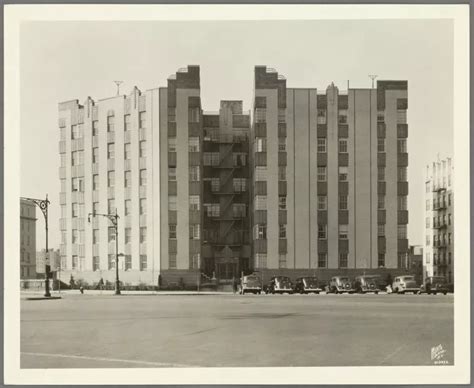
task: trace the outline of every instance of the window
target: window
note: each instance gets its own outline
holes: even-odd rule
[[[220,204],[218,203],[214,203],[210,204],[205,204],[203,205],[206,211],[207,216],[210,217],[219,217],[220,215]]]
[[[131,187],[132,181],[131,171],[129,170],[128,170],[124,172],[124,187]]]
[[[107,172],[107,183],[108,187],[114,187],[115,185],[115,171],[113,170]]]
[[[127,131],[131,130],[131,116],[130,114],[126,114],[125,116],[124,114],[124,130]]]
[[[451,194],[448,194],[448,206],[451,206]]]
[[[128,254],[124,256],[124,271],[131,270],[132,266],[132,256]]]
[[[79,125],[72,125],[71,130],[71,139],[78,139],[83,137],[83,125],[81,124],[77,124]]]
[[[339,210],[348,210],[348,197],[346,196],[339,196]]]
[[[326,110],[324,109],[317,109],[317,124],[326,124]]]
[[[93,211],[94,215],[95,214],[99,212],[99,202],[93,202],[93,207],[92,205]]]
[[[348,264],[348,254],[346,253],[340,253],[339,256],[339,268],[347,268]]]
[[[168,152],[176,152],[176,144],[177,146],[176,140],[178,139],[174,138],[168,138]]]
[[[79,262],[78,257],[77,255],[73,255],[72,258],[72,269],[77,271],[78,267]]]
[[[92,122],[92,136],[98,136],[99,128],[98,122],[99,121],[95,120],[93,121]]]
[[[398,196],[398,210],[407,210],[407,197],[405,196]]]
[[[199,182],[200,180],[200,166],[190,166],[189,169],[189,180],[192,182]]]
[[[239,153],[233,153],[233,165],[236,166],[246,166],[246,158],[247,154],[242,152],[237,152]]]
[[[430,235],[426,235],[426,245],[430,245]]]
[[[325,253],[319,253],[318,256],[318,267],[321,268],[326,268],[327,266],[327,254]]]
[[[338,120],[339,124],[347,124],[347,110],[339,110]]]
[[[100,270],[100,260],[99,256],[93,256],[93,271],[97,271]]]
[[[200,210],[200,199],[199,195],[193,195],[189,196],[189,206],[190,210],[196,211]]]
[[[436,266],[437,262],[437,254],[435,253],[433,253],[433,264],[435,264]]]
[[[285,123],[286,121],[286,109],[283,108],[278,110],[278,122],[281,123]]]
[[[255,152],[266,152],[267,148],[267,138],[257,137],[255,139]]]
[[[200,267],[200,253],[195,253],[191,255],[190,265],[191,269],[199,269]]]
[[[140,215],[146,214],[147,210],[147,202],[146,198],[141,198],[139,202],[139,211]]]
[[[381,195],[379,195],[378,198],[378,209],[381,210],[385,209],[385,196]]]
[[[318,210],[327,210],[327,196],[318,196]]]
[[[348,151],[348,140],[346,139],[339,139],[339,153],[347,153]]]
[[[246,178],[233,178],[233,188],[234,192],[245,192],[246,190],[246,185],[247,181]],[[215,184],[213,180],[211,184],[217,185]],[[217,177],[217,182],[219,185],[219,181]]]
[[[260,195],[256,195],[258,196],[255,196],[255,210],[267,210],[267,196]]]
[[[347,239],[348,237],[348,225],[346,224],[340,224],[339,227],[339,239]]]
[[[283,269],[286,268],[287,268],[287,256],[284,252],[283,254],[279,254],[279,268]]]
[[[267,254],[260,253],[256,253],[258,254],[255,254],[255,268],[266,268],[267,266]]]
[[[378,256],[378,266],[379,268],[384,267],[385,267],[385,254],[381,253],[379,253]]]
[[[99,229],[93,229],[93,244],[98,244],[99,242]]]
[[[348,180],[348,167],[346,166],[339,166],[339,181],[344,182]]]
[[[132,200],[128,199],[124,201],[124,210],[125,216],[130,215],[131,213],[131,201]]]
[[[108,202],[108,214],[115,214],[115,200],[113,199],[109,199]]]
[[[169,256],[169,269],[176,269],[177,267],[177,257],[175,253],[170,253]]]
[[[318,227],[318,239],[326,239],[327,237],[327,226],[325,225],[319,224]]]
[[[189,137],[188,143],[189,151],[190,152],[200,152],[200,138],[198,137]]]
[[[452,253],[450,252],[448,252],[448,264],[451,264],[452,257]]]
[[[97,147],[93,147],[92,150],[92,163],[98,163],[99,161],[99,148]]]
[[[220,189],[220,179],[218,178],[211,178],[210,183],[211,181],[211,192],[218,192]],[[238,191],[236,189],[236,182],[234,177],[234,183],[233,181],[234,187],[234,191]]]
[[[84,192],[84,182],[83,178],[72,178],[71,183],[72,181],[72,191]]]
[[[189,225],[189,233],[190,239],[195,240],[199,240],[200,238],[200,224],[193,224]]]
[[[317,152],[323,153],[327,152],[327,146],[326,148],[327,143],[326,142],[326,138],[318,138],[317,141]]]
[[[385,167],[379,166],[378,169],[378,181],[385,181]]]
[[[452,236],[450,232],[448,235],[448,244],[451,245],[452,240]]]
[[[399,167],[398,170],[398,181],[405,182],[403,181],[407,181],[407,168],[405,167]]]
[[[169,167],[168,170],[168,180],[171,181],[176,181],[176,167]]]
[[[326,181],[326,167],[317,167],[317,181],[324,182]]]
[[[203,162],[204,166],[218,166],[220,163],[220,156],[219,152],[204,152],[203,155]],[[234,166],[235,164],[235,159],[234,161]]]
[[[278,169],[278,175],[279,181],[286,181],[286,166],[279,166]]]
[[[83,164],[83,151],[74,151],[72,152],[71,153],[71,162],[72,166],[81,165]]]
[[[139,182],[140,186],[146,186],[147,182],[147,180],[146,169],[141,169],[140,171],[140,175]]]
[[[378,138],[378,142],[377,151],[379,152],[383,152],[381,153],[385,152],[385,139],[383,138]]]
[[[385,119],[385,112],[383,111],[378,111],[377,116],[377,122],[380,123],[384,123]]]
[[[279,146],[278,150],[282,152],[286,151],[286,138],[284,137],[280,137],[278,138]]]
[[[177,197],[175,196],[169,196],[168,199],[168,209],[171,211],[176,211],[177,209]]]
[[[246,205],[243,203],[235,203],[232,205],[233,217],[240,218],[245,217],[246,215]]]
[[[115,129],[114,128],[115,119],[113,115],[107,117],[107,131],[110,132],[114,132]]]
[[[177,228],[176,224],[169,224],[169,239],[176,239],[177,237]]]
[[[280,224],[279,227],[279,238],[282,239],[286,239],[287,235],[286,233],[287,229],[287,225],[285,224]]]
[[[254,239],[257,240],[265,240],[267,237],[267,226],[264,224],[256,224],[254,227]]]
[[[426,217],[426,227],[427,229],[430,228],[430,217]]]
[[[115,144],[113,143],[108,143],[107,146],[107,157],[108,159],[112,159],[115,158]]]
[[[199,123],[200,121],[200,109],[197,107],[193,107],[195,108],[189,108],[188,113],[189,114],[188,118],[188,122],[191,123]]]
[[[279,210],[286,210],[287,208],[287,197],[285,196],[279,196]]]
[[[139,128],[141,129],[146,128],[146,113],[144,110],[143,112],[139,112]]]
[[[385,235],[385,224],[378,224],[378,237],[384,237]]]
[[[108,257],[108,269],[110,270],[114,270],[116,265],[116,258],[115,254],[109,254]]]
[[[130,160],[131,158],[131,144],[129,143],[125,143],[124,146],[124,160]]]
[[[255,168],[255,181],[266,181],[267,179],[267,167],[263,166],[258,166],[256,167]]]
[[[452,223],[451,218],[451,214],[448,214],[448,225],[451,225],[451,221]]]
[[[406,139],[398,139],[397,142],[398,153],[406,153],[407,151],[407,143]]]
[[[255,111],[255,122],[258,123],[265,123],[266,121],[266,108],[256,108]]]
[[[108,227],[108,241],[109,243],[115,241],[116,237],[116,232],[114,227]]]
[[[169,107],[168,110],[168,122],[176,122],[176,108],[172,107]]]
[[[429,264],[430,262],[430,253],[426,253],[426,263]]]
[[[72,232],[72,244],[77,244],[79,241],[79,234],[77,229],[73,229]]]
[[[406,239],[407,237],[407,226],[405,225],[398,225],[398,239]]]
[[[131,229],[132,228],[128,227],[127,228],[126,227],[124,231],[125,239],[125,244],[127,244],[131,243]]]
[[[139,234],[140,232],[140,243],[144,243],[146,242],[147,234],[147,228],[145,227],[140,227]]]
[[[428,198],[426,201],[426,210],[430,210],[430,201]]]
[[[407,120],[407,112],[404,108],[403,110],[399,109],[398,111],[397,109],[397,124],[406,124]]]
[[[79,216],[79,207],[77,203],[72,203],[72,217],[75,218]]]

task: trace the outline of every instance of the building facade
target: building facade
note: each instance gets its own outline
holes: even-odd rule
[[[36,206],[34,203],[24,200],[20,200],[20,279],[32,279],[36,278]]]
[[[410,274],[415,276],[417,283],[421,285],[423,281],[423,246],[414,245],[416,246],[410,246],[408,258],[408,263],[407,268]]]
[[[115,245],[113,229],[107,219],[95,215],[87,222],[89,213],[114,213],[116,208],[119,215],[119,250],[124,281],[156,283],[158,274],[161,282],[197,284],[205,278],[225,281],[255,270],[264,274],[314,274],[324,278],[336,272],[397,271],[406,270],[408,247],[406,232],[408,220],[407,201],[407,81],[378,81],[377,88],[340,91],[333,83],[325,90],[287,88],[285,77],[264,66],[255,66],[255,92],[251,112],[244,112],[242,101],[222,100],[218,112],[207,112],[201,107],[200,66],[187,66],[168,78],[167,86],[142,93],[135,88],[131,94],[94,102],[89,97],[82,106],[76,100],[60,104],[61,202],[61,265],[63,276],[69,276],[68,272],[89,273],[90,278],[113,276]]]
[[[46,256],[46,249],[41,250],[36,252],[36,270],[37,278],[44,278],[45,274]],[[59,249],[52,249],[52,247],[49,251],[49,258],[50,272],[55,273],[60,270],[61,258]],[[49,275],[52,276],[54,275]]]
[[[449,283],[454,283],[454,228],[453,211],[454,201],[453,184],[454,166],[451,158],[448,158],[432,163],[426,167],[425,186],[425,216],[424,235],[425,239],[423,268],[424,266],[424,278],[431,276],[444,276]]]

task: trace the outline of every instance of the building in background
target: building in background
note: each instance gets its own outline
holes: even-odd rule
[[[404,268],[408,251],[407,228],[408,221],[407,200],[408,191],[407,172],[408,161],[407,144],[408,129],[407,120],[407,81],[378,81],[375,89],[351,89],[341,92],[333,83],[323,92],[310,88],[287,88],[285,79],[274,70],[258,65],[255,70],[254,116],[251,139],[252,161],[253,213],[252,217],[254,266],[263,272],[286,273],[293,277],[310,269],[325,279],[336,272],[357,273],[369,270],[392,271]]]
[[[60,271],[61,258],[59,249],[54,249],[50,248],[49,251],[49,262],[51,275],[53,278],[55,272]],[[44,248],[40,251],[36,252],[36,270],[37,278],[44,279],[45,275],[46,255],[45,256],[46,251]]]
[[[424,266],[424,278],[431,276],[444,276],[449,283],[454,283],[454,226],[453,211],[454,201],[453,184],[454,166],[450,157],[434,162],[427,166],[425,178],[425,216],[424,235],[425,239],[423,268]]]
[[[36,279],[36,207],[34,203],[24,200],[20,200],[20,279]]]
[[[422,284],[423,280],[423,246],[410,246],[409,251],[407,268],[410,274],[414,275],[416,280],[418,284]]]

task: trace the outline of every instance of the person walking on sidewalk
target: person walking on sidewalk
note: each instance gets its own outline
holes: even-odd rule
[[[235,295],[237,292],[237,280],[234,276],[232,280],[233,288],[233,294]]]

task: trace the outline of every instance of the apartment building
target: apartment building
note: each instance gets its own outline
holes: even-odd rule
[[[20,279],[36,279],[36,207],[35,203],[20,199]]]
[[[408,160],[407,145],[407,81],[377,81],[377,88],[340,91],[333,83],[323,91],[311,88],[287,88],[286,79],[273,69],[257,66],[255,72],[254,118],[251,136],[252,161],[253,213],[252,218],[254,267],[265,273],[292,273],[313,271],[323,278],[342,270],[349,273],[363,272],[369,270],[402,270],[405,264],[408,250],[407,229],[408,220],[407,201],[408,190],[407,173]]]
[[[60,250],[61,260],[61,280],[68,282],[71,275],[79,277],[91,283],[96,282],[101,278],[105,281],[115,281],[116,233],[113,223],[106,217],[99,215],[119,215],[117,231],[120,277],[124,283],[156,283],[159,273],[159,240],[160,236],[159,207],[159,178],[160,164],[158,139],[153,140],[153,135],[158,133],[158,88],[142,93],[136,86],[129,95],[120,95],[95,102],[89,97],[82,105],[76,100],[59,103],[60,161],[59,175],[61,184],[60,200],[61,212],[60,226],[61,240]]]
[[[454,166],[450,157],[445,159],[434,162],[427,166],[425,178],[425,216],[424,235],[425,239],[424,248],[424,258],[423,262],[424,278],[431,276],[444,276],[450,284],[454,282],[454,228],[453,211],[454,201],[453,184]]]

